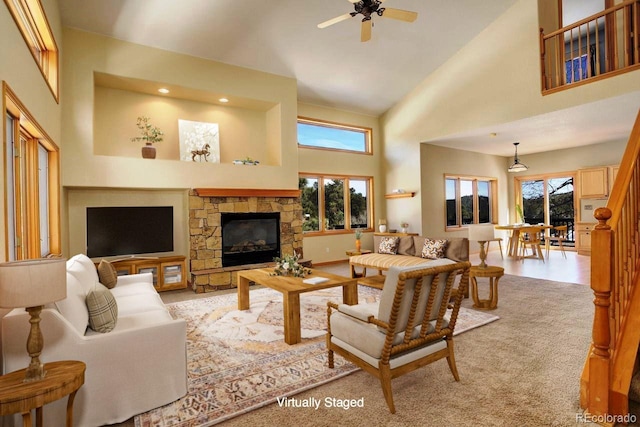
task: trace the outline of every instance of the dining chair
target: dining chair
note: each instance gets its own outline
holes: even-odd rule
[[[489,251],[489,247],[491,242],[498,242],[499,246],[500,254],[501,254],[501,258],[504,259],[503,253],[502,242],[502,237],[495,237],[492,239],[487,241],[486,244],[487,245],[486,250],[487,254]]]
[[[541,247],[542,241],[542,235],[543,229],[536,227],[521,227],[519,236],[520,258],[523,262],[525,258],[530,258],[541,259],[544,263],[544,255]],[[528,246],[531,250],[532,254],[526,257],[526,250]]]
[[[552,229],[552,235],[548,238],[549,242],[546,247],[546,253],[547,259],[549,256],[549,250],[551,242],[557,242],[560,249],[563,257],[567,258],[563,243],[567,240],[568,225],[558,226]]]

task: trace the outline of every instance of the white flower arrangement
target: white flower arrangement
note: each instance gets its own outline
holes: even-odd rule
[[[281,258],[275,257],[274,261],[276,264],[274,271],[272,275],[277,276],[282,276],[305,277],[306,275],[311,273],[311,270],[302,266],[298,262],[299,259],[297,255],[286,255]]]

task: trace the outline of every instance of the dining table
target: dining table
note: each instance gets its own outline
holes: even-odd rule
[[[510,257],[518,257],[519,245],[520,232],[522,229],[526,229],[530,230],[533,229],[539,232],[544,230],[553,228],[553,226],[545,224],[508,224],[504,225],[496,225],[495,228],[497,230],[507,230],[511,232],[508,242],[507,255]],[[545,245],[548,245],[548,239],[545,239]]]

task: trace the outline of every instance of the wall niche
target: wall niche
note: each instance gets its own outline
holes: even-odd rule
[[[132,142],[131,138],[140,135],[136,123],[138,116],[150,117],[150,123],[163,131],[163,141],[156,143],[156,159],[180,161],[180,146],[178,120],[185,120],[218,124],[219,132],[220,163],[233,164],[234,160],[250,158],[259,161],[261,165],[280,166],[281,139],[280,124],[281,120],[279,104],[275,103],[186,88],[169,84],[94,72],[94,126],[93,155],[141,158],[142,142]],[[157,91],[161,88],[169,89],[168,95]],[[222,97],[230,99],[226,104],[220,101]]]

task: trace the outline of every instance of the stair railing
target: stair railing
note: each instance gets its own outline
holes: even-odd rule
[[[541,69],[541,81],[543,94],[608,77],[636,69],[640,67],[640,37],[634,37],[640,30],[640,0],[627,0],[565,27],[546,34],[540,29]]]
[[[640,286],[637,286],[640,270],[640,113],[639,112],[623,157],[606,207],[597,209],[594,215],[598,222],[591,235],[591,285],[594,295],[594,315],[591,345],[581,379],[580,398],[581,407],[595,416],[628,415],[628,394],[640,337]]]

